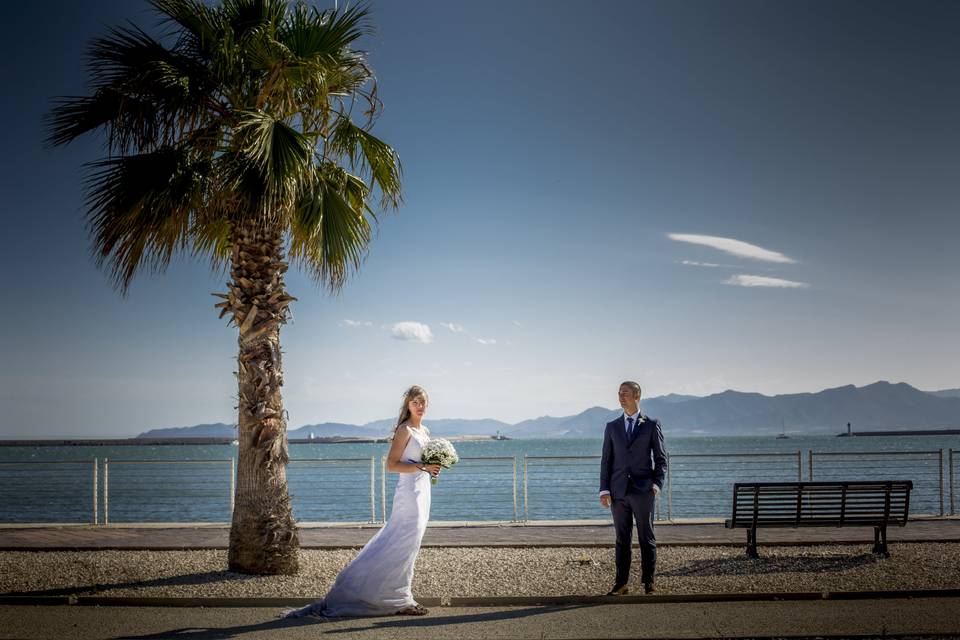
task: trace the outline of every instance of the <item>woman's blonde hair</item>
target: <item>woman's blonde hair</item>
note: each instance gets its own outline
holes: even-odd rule
[[[403,398],[397,422],[393,430],[394,434],[398,428],[406,422],[411,416],[409,409],[409,402],[420,397],[425,405],[429,404],[429,400],[428,395],[425,389],[417,385],[413,385],[404,392]]]

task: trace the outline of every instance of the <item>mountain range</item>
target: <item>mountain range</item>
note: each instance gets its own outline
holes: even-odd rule
[[[960,389],[925,392],[906,384],[881,381],[864,387],[849,385],[816,392],[769,396],[730,390],[702,397],[672,394],[641,400],[643,414],[661,420],[665,433],[678,436],[715,435],[826,434],[841,433],[850,422],[854,431],[960,428]],[[544,416],[512,424],[490,419],[428,419],[426,423],[434,435],[443,436],[502,434],[512,438],[565,437],[590,438],[601,437],[605,423],[620,415],[621,410],[596,406],[575,415],[562,417]],[[395,420],[388,418],[359,425],[340,423],[319,423],[288,430],[291,439],[337,436],[382,437],[388,434]],[[236,436],[236,426],[216,423],[187,427],[155,429],[139,434],[141,438],[230,437]]]

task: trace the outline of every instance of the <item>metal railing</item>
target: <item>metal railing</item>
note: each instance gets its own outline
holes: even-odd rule
[[[122,522],[169,522],[171,514],[183,514],[179,516],[174,515],[173,521],[184,522],[212,522],[229,521],[234,506],[235,482],[235,462],[233,457],[225,459],[184,460],[111,460],[103,458],[103,524],[110,524],[111,490],[114,497],[114,510],[119,496]],[[223,490],[228,487],[227,503],[229,507],[226,518],[209,520],[209,516],[224,513],[215,504],[224,500]],[[215,465],[228,464],[230,472],[227,478],[203,468],[204,465]],[[151,474],[125,473],[124,470],[148,464],[152,469]],[[124,514],[135,515],[135,519],[123,519]],[[111,465],[114,469],[111,479]]]
[[[666,518],[673,521],[676,510],[680,517],[720,516],[728,511],[733,483],[740,481],[778,481],[799,479],[802,472],[802,457],[800,451],[789,453],[736,453],[668,454],[668,468],[663,489],[656,499],[654,517],[662,521],[662,502],[666,501]],[[524,519],[567,519],[572,512],[609,516],[603,512],[598,499],[599,465],[600,456],[524,456]],[[675,497],[679,495],[684,498],[675,510]]]
[[[599,505],[598,490],[599,466],[600,456],[523,456],[523,488],[524,520],[568,520],[571,513],[606,515],[606,521],[612,516]],[[656,518],[659,519],[659,499],[656,508]]]
[[[233,458],[206,460],[109,460],[0,462],[0,522],[87,522],[107,524],[121,522],[229,522],[234,506],[236,464]],[[960,466],[960,448],[940,451],[873,452],[808,451],[805,475],[802,452],[776,453],[685,453],[668,455],[668,473],[655,507],[655,518],[668,520],[724,516],[728,514],[733,483],[754,481],[911,479],[914,483],[911,514],[957,515],[957,477]],[[584,519],[610,521],[610,512],[598,505],[599,456],[524,456],[520,465],[517,456],[465,457],[451,470],[444,471],[432,493],[431,519],[437,521],[514,521]],[[385,522],[396,482],[388,482],[385,455],[378,471],[375,457],[292,459],[287,467],[287,481],[298,520],[308,522]],[[77,468],[90,470],[85,480],[78,481]],[[228,476],[219,465],[230,465]]]
[[[721,515],[729,512],[733,487],[736,482],[776,482],[802,480],[802,451],[779,453],[730,453],[678,454],[668,455],[668,473],[666,479],[667,507],[667,519],[673,520],[674,516],[690,518]],[[680,497],[679,504],[674,509],[675,495]]]
[[[913,481],[913,489],[910,496],[910,514],[945,515],[944,464],[943,450],[924,451],[836,452],[818,452],[810,450],[808,455],[809,465],[809,480],[814,481],[859,480],[879,480],[900,479]],[[892,462],[909,463],[892,469]],[[816,460],[821,461],[815,465]]]
[[[461,457],[454,469],[441,472],[437,486],[431,493],[431,519],[437,521],[483,520],[492,521],[518,521],[519,512],[518,491],[518,466],[516,456],[491,456],[487,457]],[[381,459],[381,521],[385,521],[389,515],[387,508],[388,503],[392,504],[396,482],[387,483],[386,456]]]
[[[960,462],[960,457],[955,457],[955,452],[959,451],[952,448],[949,451],[948,463],[949,473],[949,493],[950,515],[956,515],[956,469],[955,462]]]
[[[375,492],[376,482],[376,457],[362,458],[299,458],[290,460],[287,467],[288,489],[291,495],[294,511],[300,521],[321,522],[338,522],[347,521],[372,523],[377,521]]]
[[[28,523],[33,522],[73,522],[85,512],[92,513],[91,524],[99,524],[98,492],[98,459],[70,461],[0,461],[0,522]],[[92,492],[86,494],[85,483],[77,483],[77,471],[71,467],[91,468]],[[92,496],[90,504],[85,504],[84,494]],[[38,477],[36,472],[42,469],[49,471]]]

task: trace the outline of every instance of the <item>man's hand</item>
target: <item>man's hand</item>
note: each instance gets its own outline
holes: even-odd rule
[[[660,489],[658,485],[654,484],[653,484],[650,492],[652,497],[656,498],[660,492]]]
[[[612,501],[610,494],[604,494],[600,496],[600,504],[605,508],[610,508]]]

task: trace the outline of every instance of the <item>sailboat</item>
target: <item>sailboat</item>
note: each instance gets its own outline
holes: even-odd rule
[[[781,423],[781,431],[776,437],[776,439],[789,439],[789,436],[786,434],[785,429],[784,421],[782,418]]]

